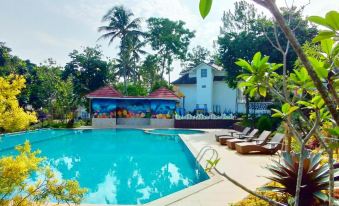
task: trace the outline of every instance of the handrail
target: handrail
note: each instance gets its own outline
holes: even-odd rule
[[[209,159],[209,160],[213,160],[213,157],[214,159],[214,161],[218,159],[219,155],[217,151],[218,150],[216,150],[212,147],[208,145],[207,145],[203,147],[202,147],[199,152],[197,156],[196,157],[196,163],[200,163],[200,162],[205,155],[208,151],[212,151],[213,152],[210,158]],[[205,167],[209,166],[208,165],[207,161]],[[215,156],[215,159],[214,157]]]

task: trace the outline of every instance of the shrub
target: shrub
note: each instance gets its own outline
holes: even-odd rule
[[[252,195],[248,195],[247,197],[240,201],[234,204],[230,204],[233,206],[271,206],[267,202]],[[256,193],[257,193],[264,196],[274,200],[282,203],[286,203],[288,200],[289,196],[286,194],[280,194],[273,192],[269,191],[265,191],[259,190],[257,189]],[[265,185],[266,186],[280,186],[279,184],[274,182],[271,182]]]
[[[273,127],[273,125],[272,118],[268,117],[270,116],[264,115],[260,117],[259,118],[256,124],[256,127],[260,132],[265,130],[272,131]]]
[[[15,147],[19,154],[16,156],[8,156],[0,159],[0,206],[13,206],[11,205],[23,206],[38,205],[36,206],[44,205],[49,201],[54,200],[58,202],[67,204],[72,203],[79,204],[87,190],[79,187],[78,183],[73,180],[61,180],[57,179],[53,172],[47,167],[41,167],[44,158],[38,157],[39,151],[31,151],[30,145],[27,140],[24,145]],[[40,178],[35,181],[31,180],[27,182],[33,173],[38,173]]]

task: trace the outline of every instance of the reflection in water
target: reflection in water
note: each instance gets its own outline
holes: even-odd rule
[[[98,184],[97,183],[97,188],[95,192],[90,191],[86,197],[85,201],[83,202],[94,203],[99,203],[113,204],[117,204],[117,187],[119,184],[119,182],[116,176],[115,177],[112,171],[105,176],[105,181]]]
[[[143,204],[172,193],[205,180],[209,178],[200,166],[196,166],[194,158],[179,138],[175,136],[161,136],[146,134],[142,131],[138,130],[91,130],[81,133],[69,133],[61,131],[62,136],[58,136],[60,132],[54,129],[52,134],[59,137],[50,140],[32,144],[33,149],[40,149],[43,155],[49,159],[45,163],[56,173],[57,177],[67,179],[74,179],[78,181],[82,187],[86,187],[89,191],[82,203],[109,204]],[[33,138],[44,136],[49,137],[48,131],[43,131],[47,134],[36,134]],[[12,154],[14,151],[8,151],[7,155]]]

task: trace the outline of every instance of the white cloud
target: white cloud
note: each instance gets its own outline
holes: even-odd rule
[[[201,45],[212,50],[213,42],[218,36],[223,11],[233,9],[234,0],[225,0],[214,1],[210,15],[204,20],[200,17],[198,7],[199,0],[91,0],[76,0],[72,1],[64,0],[55,1],[49,0],[12,0],[1,2],[2,10],[0,14],[0,23],[2,26],[2,30],[0,34],[1,41],[8,42],[8,46],[12,48],[14,53],[19,55],[23,58],[28,58],[37,63],[41,62],[49,57],[56,59],[58,63],[65,64],[68,60],[68,54],[74,49],[80,49],[80,46],[93,46],[97,43],[103,45],[103,51],[106,56],[114,57],[117,53],[117,43],[107,47],[107,41],[96,41],[100,35],[96,30],[101,24],[101,17],[112,7],[118,5],[123,5],[133,11],[136,17],[141,17],[145,20],[151,16],[160,17],[165,17],[174,20],[181,20],[185,21],[188,28],[196,31],[195,36],[190,46]],[[339,0],[311,0],[311,4],[306,7],[305,12],[306,15],[323,15],[330,10],[339,10]],[[176,62],[171,77],[172,80],[176,78],[181,70],[180,64]],[[295,0],[296,5],[305,5],[309,0]],[[285,0],[276,0],[279,6],[285,6]],[[256,6],[259,10],[268,13],[262,6]],[[289,3],[294,0],[286,0]],[[25,35],[22,34],[24,30]]]

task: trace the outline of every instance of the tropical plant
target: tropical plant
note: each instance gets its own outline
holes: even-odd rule
[[[326,193],[329,187],[329,168],[328,164],[321,164],[322,157],[320,153],[314,154],[306,150],[303,156],[303,176],[301,185],[302,185],[300,192],[300,200],[299,204],[303,206],[312,206],[321,205],[328,201],[328,197]],[[279,186],[267,186],[260,189],[267,190],[277,192],[290,194],[293,198],[296,193],[295,189],[297,184],[299,161],[300,163],[299,154],[295,153],[282,152],[280,160],[281,161],[273,160],[274,164],[267,166],[268,170],[274,175],[267,178],[273,181],[279,183]]]
[[[0,130],[8,132],[20,131],[25,129],[32,123],[36,122],[37,120],[35,113],[28,112],[24,111],[24,109],[20,107],[17,97],[25,86],[25,80],[22,76],[14,75],[10,75],[6,77],[0,77]]]
[[[339,114],[338,110],[339,106],[339,100],[337,95],[339,91],[338,77],[337,68],[339,64],[338,58],[339,48],[337,33],[339,30],[339,13],[335,11],[328,12],[325,18],[319,17],[309,17],[313,22],[323,24],[329,29],[325,32],[321,31],[313,41],[320,41],[321,51],[318,55],[307,57],[294,34],[286,22],[281,12],[278,8],[274,0],[253,0],[257,3],[266,8],[271,12],[292,48],[299,58],[301,63],[299,67],[296,67],[292,74],[280,75],[274,71],[274,67],[258,54],[256,54],[251,63],[244,60],[238,61],[241,68],[245,69],[249,73],[240,76],[243,82],[238,85],[244,88],[251,95],[256,95],[255,90],[260,95],[265,97],[268,92],[274,98],[283,103],[281,110],[275,110],[274,116],[278,116],[282,118],[286,126],[286,133],[295,136],[300,147],[299,159],[304,159],[307,143],[313,135],[320,143],[323,152],[328,155],[328,166],[329,166],[327,179],[328,183],[328,206],[334,205],[334,180],[335,172],[333,164],[333,148],[338,148]],[[302,201],[301,196],[303,176],[304,161],[300,161],[298,166],[294,197],[294,206],[300,206]],[[223,172],[222,175],[246,191],[268,202],[273,205],[287,205],[284,203],[280,203],[249,190],[245,187],[235,181]],[[200,0],[200,6],[201,14],[204,18],[208,13],[212,3],[212,0]],[[324,131],[331,131],[328,136],[324,136]],[[321,54],[322,58],[315,58]]]
[[[131,38],[137,38],[141,35],[144,35],[144,33],[140,31],[140,18],[131,19],[134,14],[130,11],[126,10],[123,6],[116,6],[111,9],[103,16],[102,21],[108,23],[108,25],[99,27],[98,31],[105,33],[98,39],[109,39],[109,44],[111,44],[115,39],[120,38],[120,60],[124,62],[121,65],[122,72],[124,80],[125,88],[125,93],[127,90],[127,70],[126,66],[130,61],[130,51],[128,51],[128,44],[130,44]]]
[[[79,184],[73,180],[61,180],[56,177],[52,170],[47,167],[42,167],[42,162],[45,158],[38,157],[40,151],[31,151],[30,145],[27,140],[24,145],[15,147],[19,154],[15,156],[8,156],[0,158],[0,205],[5,206],[34,206],[32,205],[41,206],[51,201],[55,201],[58,203],[72,204],[71,203],[79,204],[87,190],[79,187]],[[35,181],[31,179],[32,175],[37,173],[39,174],[39,178]]]

